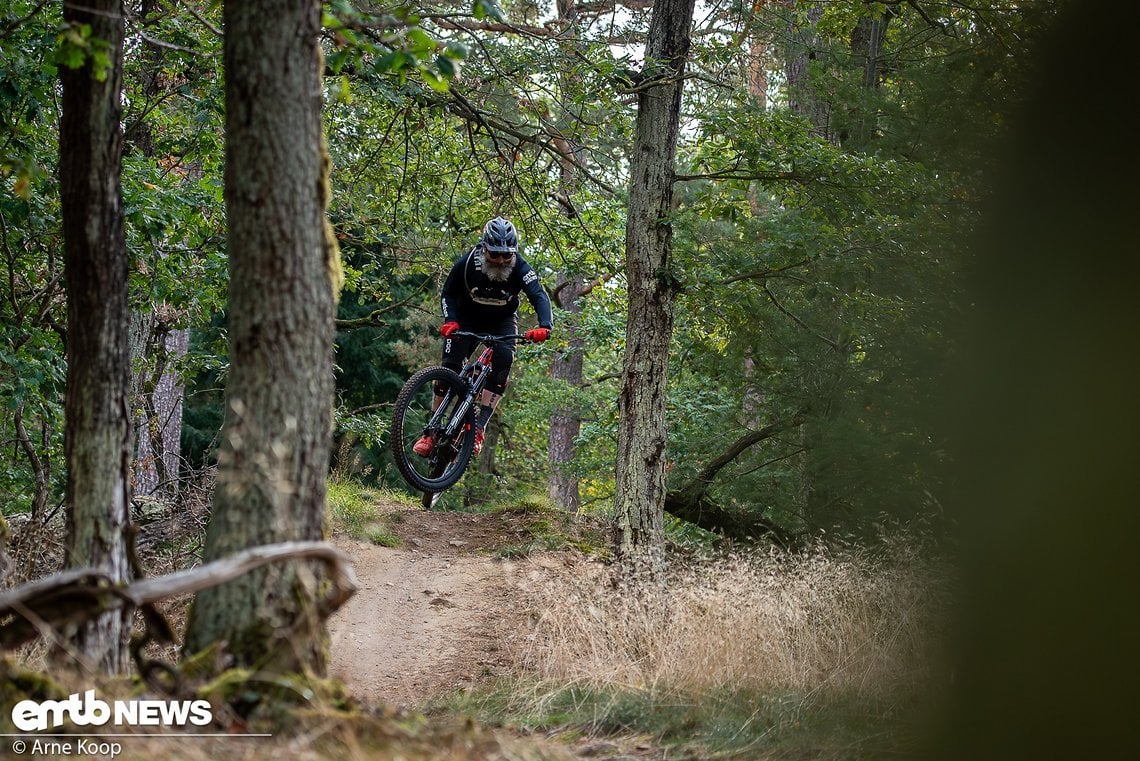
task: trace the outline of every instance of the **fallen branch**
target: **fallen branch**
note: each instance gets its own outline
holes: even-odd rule
[[[708,463],[691,479],[677,488],[670,489],[666,494],[664,510],[673,516],[726,538],[741,541],[752,541],[767,536],[787,546],[793,539],[792,535],[757,513],[746,511],[727,510],[710,498],[708,493],[713,481],[719,472],[755,445],[803,423],[802,414],[798,414],[790,420],[745,433],[720,454]]]
[[[98,569],[88,568],[71,570],[26,584],[0,595],[0,648],[12,648],[34,639],[45,624],[56,630],[67,624],[82,623],[110,611],[126,607],[145,608],[166,599],[219,586],[274,562],[311,559],[321,560],[329,567],[332,587],[327,597],[318,604],[318,611],[326,617],[343,605],[359,587],[348,556],[324,542],[286,542],[252,548],[192,569],[137,581],[125,586],[112,584],[110,578]]]

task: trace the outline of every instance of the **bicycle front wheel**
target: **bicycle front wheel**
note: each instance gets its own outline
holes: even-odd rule
[[[396,400],[391,439],[394,460],[401,474],[410,485],[426,494],[439,494],[459,480],[471,459],[474,443],[474,427],[475,411],[472,405],[459,417],[467,396],[467,386],[456,372],[443,367],[429,367],[416,372],[405,384]],[[437,411],[432,409],[435,387],[437,383],[446,390],[443,402]],[[430,452],[421,455],[413,449],[424,436],[431,442]]]

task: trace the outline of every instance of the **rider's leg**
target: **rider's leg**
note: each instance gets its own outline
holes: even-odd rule
[[[513,345],[506,343],[500,343],[493,347],[492,371],[481,397],[481,405],[476,423],[475,455],[481,451],[485,429],[500,401],[507,385],[514,355]],[[501,334],[515,331],[513,320],[509,329],[500,331]]]
[[[477,425],[479,429],[484,430],[494,411],[497,407],[502,397],[502,394],[493,392],[484,388],[481,397],[481,405],[479,415],[477,419]]]
[[[465,336],[446,337],[442,352],[441,365],[457,374],[461,372],[463,365],[475,347],[475,341]],[[446,386],[442,383],[437,383],[434,389],[432,408],[433,412],[437,410],[442,402],[446,393]]]
[[[446,337],[442,352],[441,365],[458,373],[474,346],[473,341],[466,337]],[[425,434],[418,439],[413,446],[413,451],[420,456],[427,457],[433,452],[434,444],[430,435]],[[432,410],[433,414],[438,409],[444,398],[446,391],[445,385],[437,382],[433,389]]]

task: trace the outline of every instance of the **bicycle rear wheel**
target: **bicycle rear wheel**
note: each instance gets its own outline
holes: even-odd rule
[[[425,494],[425,504],[428,499],[427,494],[438,494],[459,480],[471,459],[474,443],[474,408],[469,408],[461,421],[456,419],[467,393],[467,386],[457,373],[443,367],[429,367],[416,372],[405,384],[396,400],[391,438],[394,459],[398,469],[408,483]],[[432,440],[432,452],[426,456],[418,455],[412,447],[425,435]],[[434,387],[438,382],[446,389],[444,401],[436,413],[432,410]]]

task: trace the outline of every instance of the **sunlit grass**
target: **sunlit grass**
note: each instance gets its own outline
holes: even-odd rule
[[[415,504],[406,495],[379,489],[370,488],[350,479],[333,478],[329,480],[327,496],[327,516],[330,529],[334,532],[338,532],[382,546],[396,547],[399,541],[378,509],[380,502],[411,505]]]
[[[524,532],[521,540],[502,545],[497,551],[498,556],[505,559],[522,559],[541,552],[575,549],[592,555],[603,554],[607,549],[605,540],[598,530],[598,521],[590,516],[576,515],[566,512],[553,503],[545,493],[529,492],[480,505],[477,512],[503,515]]]
[[[665,583],[634,596],[617,594],[608,584],[604,567],[583,577],[581,564],[571,573],[557,568],[527,589],[529,609],[534,610],[533,629],[510,639],[519,672],[497,691],[469,698],[464,707],[510,723],[549,730],[569,725],[594,736],[646,732],[665,745],[677,745],[697,753],[737,754],[749,749],[811,752],[811,757],[874,757],[907,751],[916,705],[936,694],[946,681],[938,635],[950,593],[942,568],[898,544],[885,556],[850,549],[838,553],[819,546],[796,552],[776,551],[730,555],[677,568]]]

